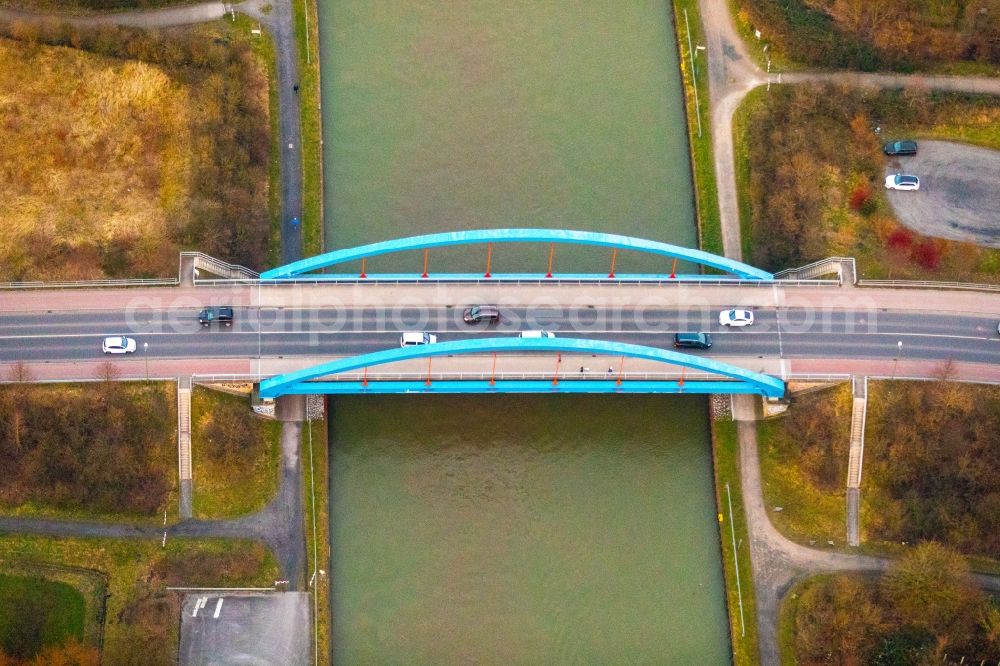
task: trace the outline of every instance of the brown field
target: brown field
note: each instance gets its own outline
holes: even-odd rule
[[[140,54],[135,60],[94,53],[85,36],[71,35],[65,42],[83,40],[82,48],[43,45],[32,34],[21,40],[0,39],[0,125],[5,139],[0,143],[0,215],[5,223],[0,235],[0,281],[175,276],[179,250],[191,247],[246,264],[261,264],[267,239],[268,153],[269,149],[267,79],[261,64],[245,49],[217,46],[225,35],[203,34],[176,39],[122,31],[119,45],[103,49]],[[207,53],[199,63],[193,45],[203,39],[220,53]],[[246,115],[234,119],[231,109],[237,108]],[[260,140],[246,141],[244,131]]]
[[[0,7],[29,10],[43,12],[57,12],[61,14],[88,14],[98,12],[109,12],[147,9],[192,4],[198,0],[0,0]]]
[[[177,248],[169,239],[169,226],[183,220],[191,169],[188,157],[192,137],[188,127],[189,91],[172,81],[161,68],[139,62],[105,58],[69,48],[31,47],[8,40],[0,40],[0,90],[17,91],[0,95],[5,140],[0,143],[0,211],[5,227],[0,237],[0,279],[78,279],[103,277],[102,257],[118,248],[133,248],[134,266],[140,273],[166,275],[177,265]]]
[[[0,279],[98,278],[110,272],[101,269],[116,249],[132,247],[133,266],[140,274],[169,275],[177,263],[177,247],[170,239],[171,225],[184,224],[190,176],[190,151],[192,139],[188,120],[190,91],[174,82],[161,68],[141,62],[102,57],[69,48],[28,46],[8,40],[0,40],[0,90],[13,91],[0,96],[5,140],[0,143],[0,213],[6,224],[0,239]]]

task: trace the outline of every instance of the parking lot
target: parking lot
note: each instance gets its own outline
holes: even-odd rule
[[[311,663],[311,623],[308,594],[296,592],[276,593],[224,593],[207,593],[186,595],[182,610],[181,637],[178,662],[182,665],[211,664],[244,664],[303,665]]]
[[[889,201],[902,224],[925,235],[960,241],[969,241],[985,246],[1000,247],[1000,151],[958,143],[939,141],[920,141],[917,155],[905,157],[886,157],[885,174],[905,173],[918,176],[920,180],[920,191],[887,191]]]

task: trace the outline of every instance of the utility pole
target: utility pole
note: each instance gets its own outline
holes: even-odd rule
[[[897,350],[896,354],[894,358],[893,368],[891,376],[891,380],[894,380],[895,375],[898,362],[901,355],[902,355],[903,343],[902,341],[897,341]]]

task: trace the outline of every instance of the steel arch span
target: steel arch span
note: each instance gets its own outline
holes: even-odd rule
[[[287,394],[467,393],[745,393],[777,398],[784,397],[785,383],[779,379],[708,358],[647,346],[591,339],[502,337],[498,338],[473,338],[447,342],[389,349],[337,360],[263,380],[260,384],[260,397],[273,398]],[[317,379],[399,361],[440,356],[525,351],[559,352],[619,356],[656,361],[720,375],[730,379],[714,381],[622,380],[572,380],[567,372],[559,382],[549,379],[533,380],[357,381],[312,381]]]
[[[489,229],[438,233],[378,242],[352,248],[337,250],[294,262],[262,273],[260,277],[264,280],[292,279],[327,267],[396,252],[462,245],[496,243],[555,243],[599,246],[619,250],[632,250],[691,262],[717,269],[741,279],[769,281],[775,279],[772,274],[744,263],[702,251],[641,238],[597,232],[570,230],[536,229]],[[335,279],[342,276],[307,275],[311,279]],[[699,275],[698,280],[707,277]],[[658,277],[666,277],[666,272]]]

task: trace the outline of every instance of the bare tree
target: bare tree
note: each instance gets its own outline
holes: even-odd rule
[[[24,360],[18,361],[9,368],[8,375],[9,381],[20,384],[33,382],[34,377],[30,367]]]
[[[13,419],[14,446],[17,453],[21,453],[21,436],[24,417],[22,404],[25,398],[26,385],[34,379],[29,365],[24,360],[19,360],[8,370],[8,377],[13,385],[11,392]]]
[[[121,377],[121,371],[118,365],[117,365],[111,361],[105,361],[98,366],[96,376],[103,381],[110,384],[120,379]]]

